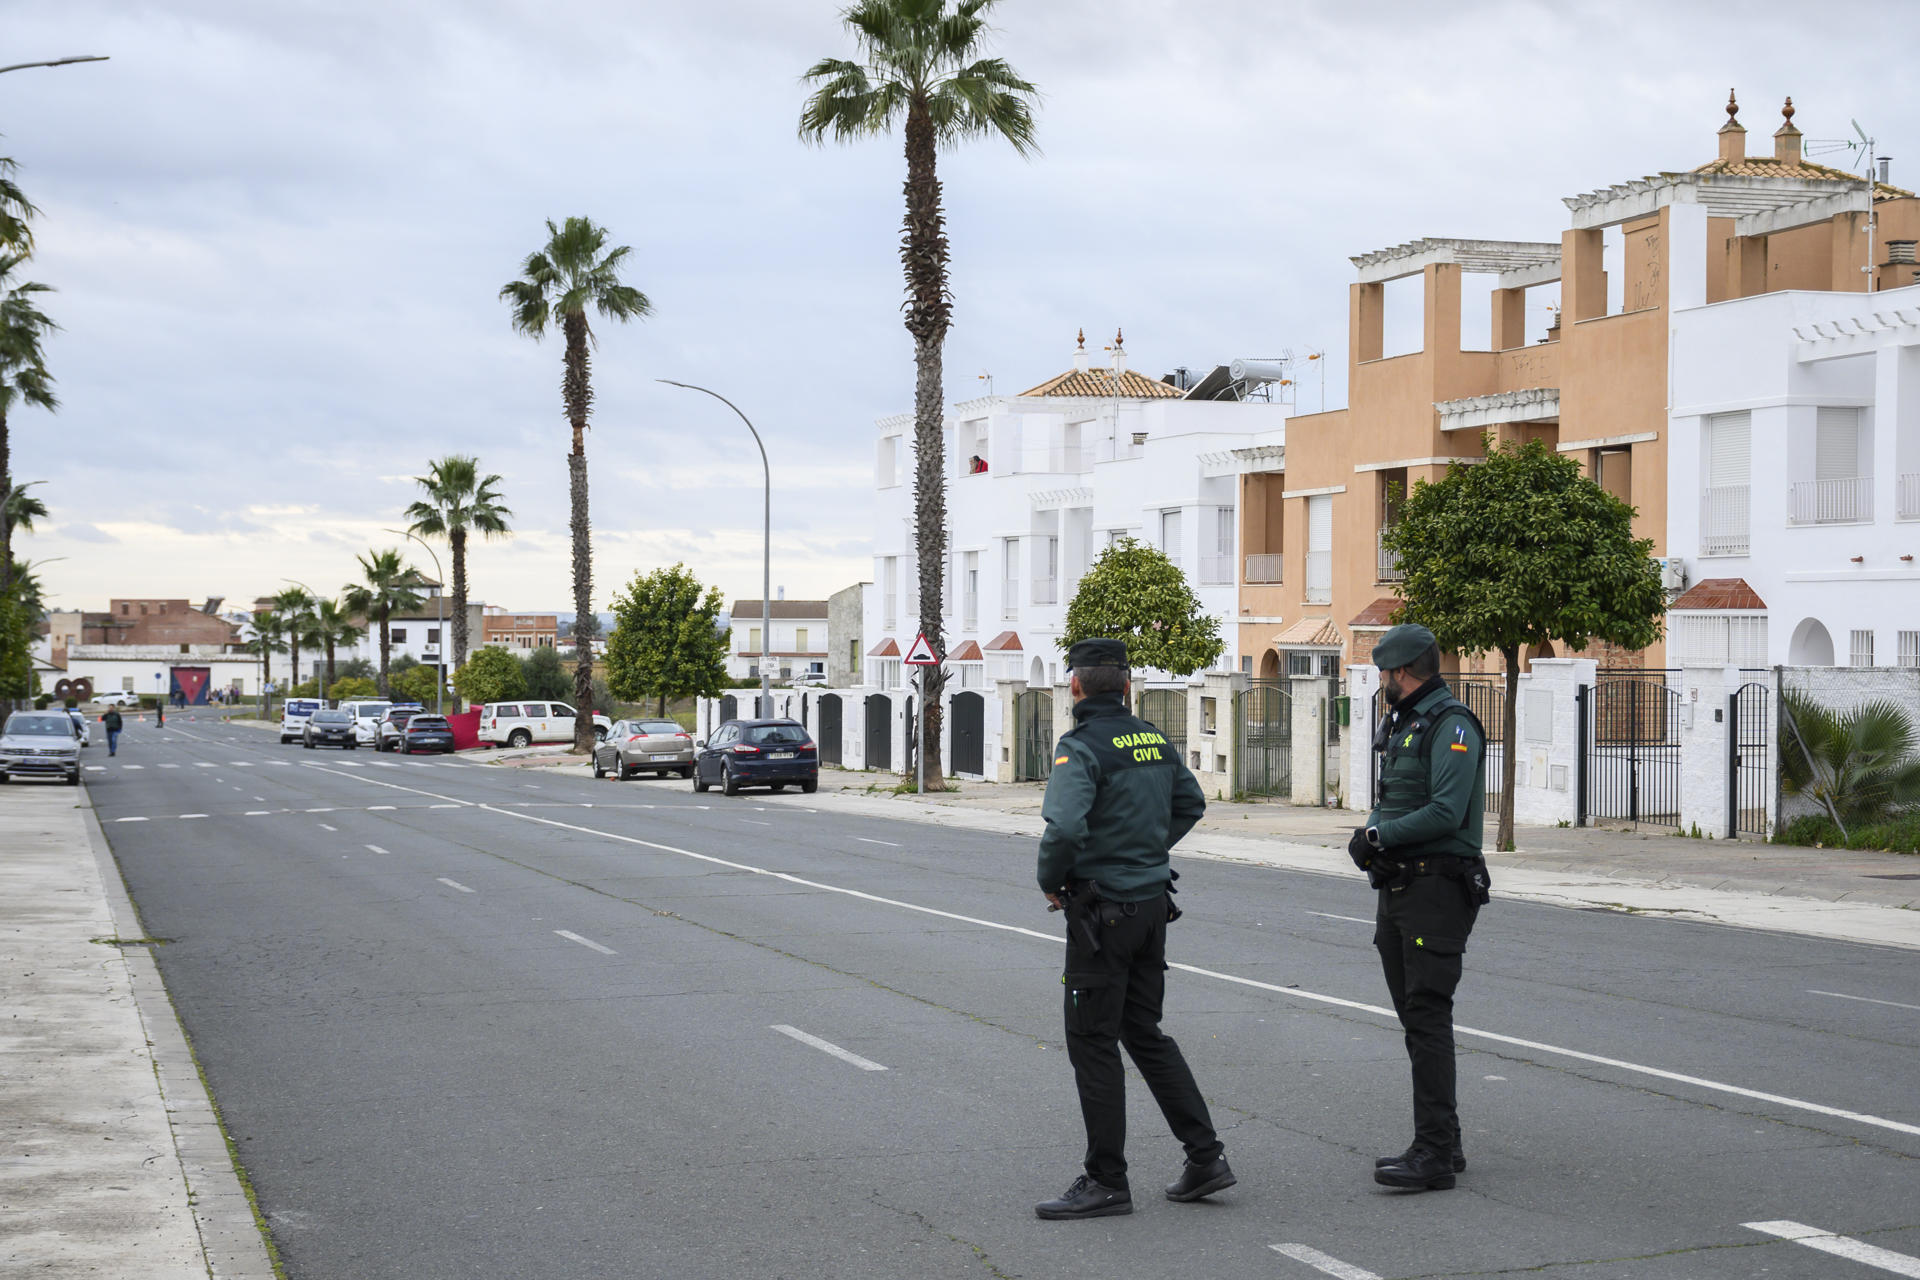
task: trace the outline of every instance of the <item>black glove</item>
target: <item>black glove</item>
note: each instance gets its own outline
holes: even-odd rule
[[[1369,842],[1367,828],[1361,827],[1355,829],[1348,845],[1348,850],[1350,857],[1358,868],[1364,871],[1368,869],[1373,856],[1376,851],[1373,845]]]

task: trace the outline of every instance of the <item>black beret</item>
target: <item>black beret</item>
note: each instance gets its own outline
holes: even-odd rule
[[[1381,670],[1407,667],[1436,644],[1434,634],[1426,627],[1416,624],[1402,624],[1388,630],[1373,650],[1374,665]]]
[[[1121,639],[1084,639],[1072,645],[1067,653],[1067,665],[1070,670],[1094,667],[1124,667],[1128,665],[1125,643]]]

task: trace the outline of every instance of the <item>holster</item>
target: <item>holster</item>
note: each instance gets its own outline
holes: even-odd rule
[[[1102,900],[1097,882],[1088,880],[1070,883],[1061,894],[1065,907],[1069,933],[1078,933],[1090,953],[1098,953],[1101,949],[1098,920]]]

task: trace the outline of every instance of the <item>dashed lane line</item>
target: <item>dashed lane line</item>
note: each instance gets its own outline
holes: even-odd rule
[[[1808,989],[1808,993],[1853,1001],[1863,1002],[1909,1010],[1920,1011],[1920,1005],[1911,1004],[1834,992]]]
[[[144,816],[131,816],[114,819],[118,823],[131,823],[146,822],[150,819]]]
[[[373,853],[381,855],[390,855],[389,851],[380,846],[373,844],[365,844],[364,848]]]
[[[1742,1223],[1748,1229],[1785,1239],[1809,1248],[1851,1260],[1904,1277],[1920,1278],[1920,1258],[1895,1252],[1855,1239],[1789,1220]]]
[[[618,954],[615,950],[568,930],[554,930],[557,935],[579,944],[597,952],[607,955],[614,955]]]
[[[450,887],[458,891],[471,894],[477,892],[474,889],[451,879],[444,877],[438,877],[437,881]]]
[[[899,843],[864,837],[857,837],[857,841],[897,848],[902,847]]]
[[[1330,919],[1367,924],[1376,924],[1375,920],[1371,919],[1316,911],[1307,911],[1306,914]]]
[[[325,823],[318,823],[320,829],[332,833],[337,833],[338,828]]]
[[[1272,1250],[1309,1266],[1338,1280],[1382,1280],[1378,1274],[1340,1260],[1304,1244],[1286,1243],[1269,1245]]]
[[[833,1043],[785,1024],[774,1024],[769,1028],[866,1071],[877,1072],[889,1070],[886,1066],[851,1052]]]

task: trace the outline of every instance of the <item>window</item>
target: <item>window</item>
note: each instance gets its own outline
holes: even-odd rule
[[[1705,470],[1701,530],[1701,552],[1704,556],[1749,554],[1750,413],[1715,414],[1706,419]]]
[[[979,551],[967,551],[964,560],[963,629],[974,630],[978,624],[979,580]]]
[[[1240,660],[1240,669],[1242,673],[1251,675],[1253,671],[1253,660],[1251,655],[1243,655]]]
[[[430,645],[437,645],[440,643],[441,633],[440,629],[436,627],[427,629],[427,643]]]
[[[1920,667],[1920,630],[1903,630],[1898,633],[1897,665],[1903,667]]]
[[[394,643],[402,643],[406,641],[407,635],[406,628],[391,628],[391,641]]]
[[[1307,556],[1305,602],[1311,604],[1331,604],[1332,566],[1333,495],[1317,495],[1307,498]]]
[[[1020,546],[1018,538],[1005,538],[1003,542],[1003,619],[1012,620],[1019,618],[1018,594],[1020,571]]]
[[[749,628],[748,652],[756,654],[762,652],[762,628],[758,627]]]
[[[876,460],[875,484],[877,488],[893,487],[898,484],[899,451],[900,436],[886,436],[879,439]]]
[[[130,676],[122,676],[122,688],[123,692],[132,692],[134,688],[134,678]]]
[[[883,609],[882,628],[886,631],[894,630],[897,626],[898,610],[898,587],[899,557],[883,557]]]
[[[1850,635],[1850,665],[1856,667],[1872,667],[1874,663],[1874,632],[1870,630],[1851,630]]]
[[[162,602],[157,605],[157,610],[160,615],[165,615],[167,611],[166,602]]]
[[[1160,548],[1165,555],[1176,564],[1180,563],[1181,553],[1181,512],[1178,508],[1160,512]]]
[[[808,628],[796,628],[794,649],[804,653],[808,648],[808,639],[809,635]]]

